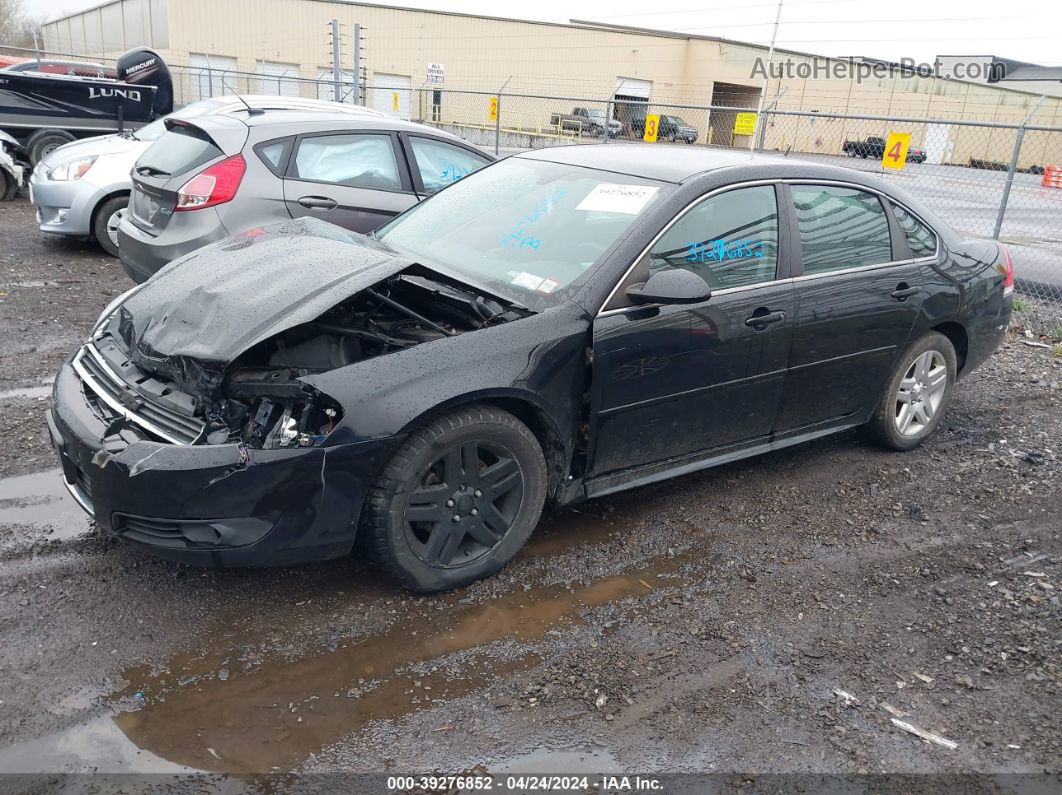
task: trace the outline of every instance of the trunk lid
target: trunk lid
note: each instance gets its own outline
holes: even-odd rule
[[[166,228],[176,208],[178,192],[191,178],[212,164],[241,151],[248,135],[247,124],[233,116],[218,116],[197,117],[194,122],[176,118],[168,118],[165,122],[167,130],[139,158],[133,168],[129,212],[130,221],[148,234],[158,235]]]

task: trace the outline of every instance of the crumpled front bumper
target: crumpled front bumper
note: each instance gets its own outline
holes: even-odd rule
[[[377,473],[398,445],[398,437],[288,450],[258,450],[236,445],[184,445],[155,442],[128,426],[118,430],[86,398],[81,381],[68,360],[58,374],[53,392],[54,407],[47,415],[49,431],[60,460],[64,481],[70,492],[103,528],[158,557],[199,565],[220,566],[283,565],[342,556],[351,550],[363,500]]]

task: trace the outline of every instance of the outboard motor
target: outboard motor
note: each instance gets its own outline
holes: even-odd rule
[[[116,64],[118,80],[129,84],[154,86],[155,90],[152,111],[153,118],[169,114],[173,109],[173,90],[171,73],[162,58],[154,50],[144,47],[139,47],[128,50],[118,57]]]

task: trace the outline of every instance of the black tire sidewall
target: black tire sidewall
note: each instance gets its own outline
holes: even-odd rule
[[[112,197],[99,206],[94,214],[92,228],[93,236],[99,245],[111,256],[118,257],[118,250],[116,245],[111,242],[107,234],[106,225],[109,218],[117,210],[128,206],[128,196]],[[110,250],[113,245],[115,250]]]
[[[75,138],[55,132],[47,132],[31,138],[28,142],[27,148],[31,163],[35,167],[40,160],[44,158],[43,150],[53,143],[57,143],[57,147],[73,142]]]
[[[938,332],[929,332],[918,339],[904,350],[898,358],[868,428],[875,441],[888,448],[899,451],[909,450],[918,446],[936,430],[949,406],[957,374],[957,358],[954,347],[948,338]],[[929,425],[916,435],[902,435],[896,427],[894,416],[894,396],[904,375],[917,357],[930,350],[939,351],[944,358],[948,372],[948,380],[942,400]]]
[[[538,523],[546,496],[547,474],[541,450],[530,431],[513,416],[491,408],[477,408],[455,413],[427,425],[408,439],[385,469],[369,505],[369,523],[376,538],[373,547],[378,560],[404,585],[418,591],[449,590],[488,576],[506,565],[524,545]],[[507,449],[517,462],[523,477],[523,497],[516,521],[499,544],[468,565],[452,568],[434,567],[421,560],[409,545],[404,526],[406,496],[419,480],[426,468],[451,446],[472,440],[493,442]]]

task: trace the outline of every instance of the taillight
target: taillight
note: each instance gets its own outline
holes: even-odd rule
[[[999,247],[1002,254],[1003,260],[997,267],[998,272],[1004,276],[1004,296],[1013,292],[1014,282],[1014,274],[1013,263],[1009,248],[1005,245],[1000,244]]]
[[[246,169],[246,162],[240,153],[211,166],[192,178],[182,186],[178,192],[176,211],[189,211],[218,205],[229,201],[234,198],[239,187]]]

